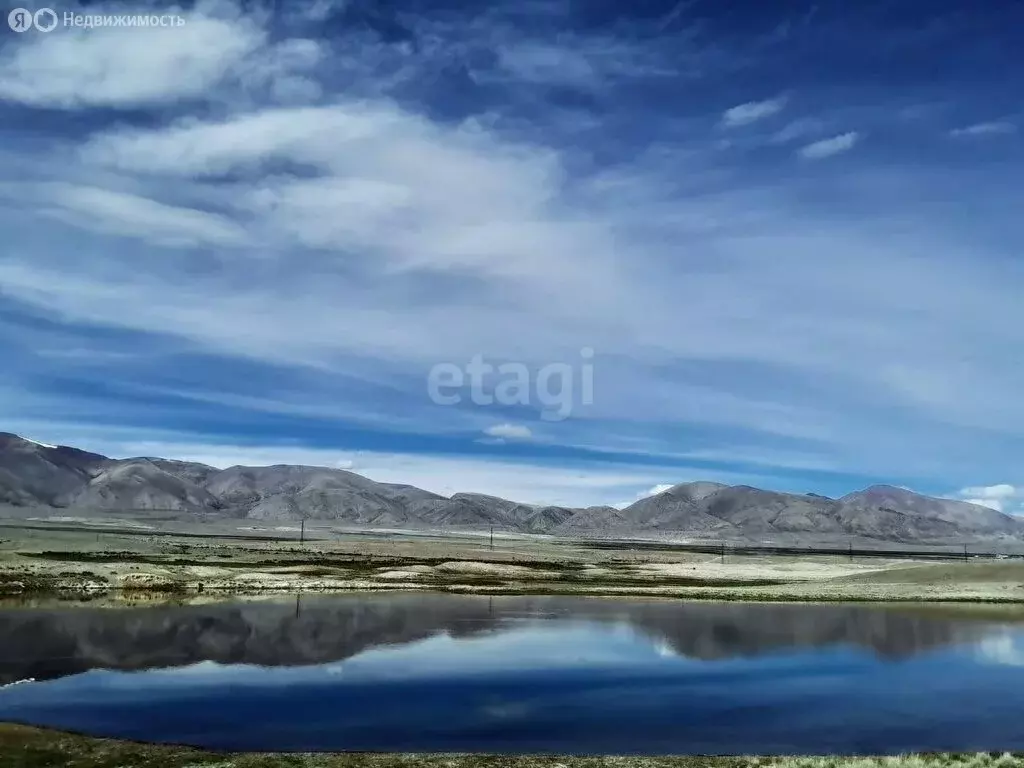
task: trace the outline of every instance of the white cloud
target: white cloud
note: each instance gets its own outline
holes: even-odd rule
[[[990,486],[977,486],[965,488],[960,491],[961,495],[990,499],[1007,499],[1024,494],[1024,489],[1008,484],[999,484]]]
[[[887,473],[1013,472],[1005,442],[1024,427],[1024,370],[1003,352],[1024,345],[1020,308],[1021,274],[993,231],[1016,233],[1018,224],[990,205],[978,224],[917,205],[931,195],[1000,195],[998,173],[974,179],[897,163],[843,169],[841,205],[832,194],[837,179],[733,167],[705,150],[709,137],[681,127],[668,147],[653,148],[596,173],[549,134],[497,112],[458,124],[383,96],[394,72],[377,73],[379,47],[347,39],[343,54],[299,40],[268,43],[257,23],[224,17],[243,45],[232,61],[183,67],[201,70],[196,91],[161,52],[140,52],[139,68],[158,66],[158,76],[135,86],[132,59],[85,40],[74,43],[83,73],[112,69],[99,91],[62,70],[39,77],[38,103],[51,106],[158,104],[169,107],[123,129],[97,128],[91,138],[57,140],[52,154],[5,142],[0,157],[17,195],[61,179],[46,202],[0,210],[6,241],[0,272],[5,300],[61,321],[142,332],[206,354],[243,357],[307,374],[334,397],[312,397],[303,389],[259,397],[234,390],[229,382],[206,381],[184,397],[254,412],[411,424],[424,433],[478,434],[497,417],[483,409],[431,409],[422,384],[431,365],[445,360],[465,364],[475,354],[530,363],[573,362],[580,347],[599,349],[594,407],[564,425],[568,441],[648,452],[678,452],[678,436],[691,424],[733,429],[729,443],[774,455],[818,457],[809,467]],[[4,401],[13,413],[27,402],[38,412],[86,407],[82,403],[4,381]],[[0,56],[0,82],[10,89],[13,61],[53,35],[12,42]],[[229,81],[258,85],[292,76],[317,87],[283,79],[278,102],[228,90]],[[402,78],[435,77],[416,52],[396,46]],[[723,443],[698,437],[693,455],[722,456]],[[823,157],[841,149],[834,138],[804,148],[805,155]],[[768,117],[763,106],[741,105],[732,122]],[[363,382],[395,397],[387,404],[357,393]],[[356,96],[317,70],[366,85]],[[617,495],[621,500],[674,474],[662,473]],[[976,464],[972,470],[946,449],[954,443]],[[186,63],[221,54],[203,49],[185,53]],[[586,59],[598,72],[610,64],[599,56]],[[27,346],[21,360],[43,365]],[[175,362],[156,357],[147,372]],[[283,106],[308,97],[318,106]]]
[[[799,151],[800,156],[806,159],[821,159],[837,155],[850,150],[858,143],[860,136],[858,132],[848,132],[842,134],[805,145]]]
[[[187,246],[201,243],[222,246],[237,246],[245,244],[248,239],[244,229],[230,219],[211,213],[167,205],[140,196],[99,188],[65,184],[53,184],[39,187],[41,212],[83,228],[107,234],[139,238],[163,246]]]
[[[469,270],[499,273],[514,279],[550,277],[553,268],[585,285],[599,277],[609,248],[598,221],[560,221],[552,208],[563,174],[557,155],[540,147],[502,142],[472,125],[446,129],[386,102],[342,101],[329,107],[268,109],[219,122],[181,123],[159,131],[123,131],[98,136],[83,149],[85,160],[123,171],[203,178],[231,172],[257,174],[270,162],[285,160],[316,167],[322,172],[318,178],[270,177],[231,191],[224,202],[235,207],[240,216],[253,217],[290,244],[364,254],[397,269]],[[592,262],[566,257],[554,263],[546,254],[577,252],[588,248]]]
[[[964,127],[951,130],[950,135],[954,137],[976,137],[1010,135],[1017,132],[1017,126],[1011,122],[1005,121],[994,121],[974,124]]]
[[[989,486],[974,486],[961,489],[952,497],[970,503],[1008,513],[1017,514],[1024,512],[1024,487],[1019,487],[1009,484],[997,484]]]
[[[721,124],[728,128],[744,126],[778,114],[786,106],[787,100],[784,96],[760,101],[749,102],[732,107],[724,112],[721,119]]]
[[[616,502],[609,505],[617,509],[622,510],[630,506],[640,500],[646,498],[660,494],[672,488],[674,484],[664,483],[660,483],[645,490],[640,491],[636,493],[634,498],[630,500]]]
[[[640,491],[636,493],[633,499],[626,501],[620,501],[609,505],[615,508],[621,510],[630,506],[640,500],[663,493],[673,487],[673,484],[665,483],[660,483],[645,490]]]
[[[783,196],[733,194],[666,202],[656,197],[658,170],[640,166],[638,179],[613,176],[588,206],[565,199],[557,155],[463,129],[445,130],[392,106],[339,103],[330,107],[260,111],[239,119],[115,135],[105,160],[124,173],[139,168],[144,189],[150,173],[172,187],[179,175],[245,171],[270,156],[319,163],[326,177],[285,183],[272,176],[229,188],[222,205],[237,207],[239,227],[253,219],[273,233],[274,251],[225,266],[225,272],[175,275],[164,263],[113,249],[100,259],[80,260],[57,248],[0,263],[0,276],[9,294],[40,308],[103,324],[167,333],[222,351],[373,376],[380,370],[420,373],[439,360],[466,362],[476,352],[519,360],[525,352],[542,363],[567,360],[566,350],[586,346],[629,357],[632,365],[598,367],[596,413],[632,421],[717,423],[862,448],[873,444],[876,425],[775,392],[772,396],[661,379],[649,373],[665,359],[738,360],[820,380],[848,382],[852,389],[934,408],[943,419],[989,400],[954,398],[956,392],[990,390],[994,381],[977,382],[972,371],[936,363],[975,338],[969,317],[1001,316],[1005,343],[1012,344],[1015,299],[1008,283],[968,265],[930,226],[911,242],[818,220],[811,231]],[[677,232],[676,242],[689,242],[693,220],[724,255],[723,270],[703,270],[695,253],[641,246],[645,230]],[[427,271],[447,276],[467,272],[480,278],[471,293],[432,300]],[[479,232],[480,245],[461,253],[474,260],[460,264],[447,245],[465,239],[467,230]],[[320,125],[356,126],[351,140],[317,141]],[[704,228],[714,218],[745,221],[743,237]],[[938,247],[950,256],[941,275],[917,257]],[[905,313],[907,293],[944,298]],[[641,239],[616,237],[619,259],[610,254],[610,224],[636,235]],[[965,416],[1008,424],[1006,410]],[[367,194],[346,196],[346,169]],[[377,215],[397,225],[376,233],[366,225]],[[897,360],[914,375],[897,375],[877,360]],[[359,288],[341,276],[358,267],[367,282]],[[895,336],[877,318],[897,316],[901,333]],[[921,383],[942,382],[948,393],[926,392]],[[299,248],[304,237],[325,247],[311,253]],[[374,248],[369,259],[350,246],[361,243]],[[914,351],[895,343],[898,338],[916,338]],[[521,242],[522,230],[534,227],[538,236]],[[837,260],[821,263],[822,252],[837,253]],[[413,306],[405,291],[428,300]],[[634,346],[637,337],[651,340],[642,351]],[[252,281],[249,274],[271,275],[272,280]],[[873,277],[881,269],[888,277],[881,285]],[[848,290],[867,281],[871,291]]]
[[[94,106],[125,108],[156,104],[178,99],[203,97],[264,44],[265,32],[245,18],[221,19],[190,13],[184,26],[118,28],[66,29],[52,35],[25,35],[23,40],[6,46],[6,55],[0,56],[0,98],[29,105],[72,109]]]
[[[530,439],[533,435],[531,429],[525,426],[506,423],[485,428],[484,433],[490,437],[506,439]]]
[[[270,108],[233,116],[223,120],[200,122],[186,119],[158,129],[125,129],[99,134],[84,144],[80,153],[87,162],[129,172],[200,178],[257,169],[262,163],[284,159],[310,163],[325,170],[336,164],[343,164],[349,149],[370,148],[377,131],[385,132],[387,139],[397,139],[428,126],[386,104],[373,105],[352,102],[331,107]]]
[[[673,487],[673,484],[663,483],[654,486],[645,491],[640,494],[639,498],[654,496],[663,493]]]

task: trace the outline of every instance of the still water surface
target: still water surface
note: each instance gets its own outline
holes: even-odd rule
[[[598,753],[868,753],[931,750],[1024,750],[1024,624],[918,609],[889,607],[725,604],[591,599],[405,595],[374,595],[226,603],[192,607],[0,609],[0,684],[32,677],[37,681],[0,688],[0,719],[97,734],[236,750],[355,750]]]

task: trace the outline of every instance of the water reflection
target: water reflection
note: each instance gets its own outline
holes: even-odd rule
[[[1012,624],[860,606],[756,605],[586,599],[376,595],[212,605],[186,608],[23,610],[0,612],[0,650],[5,678],[36,677],[50,680],[0,690],[0,718],[106,735],[244,750],[376,750],[594,753],[867,753],[928,750],[1024,749],[1024,731],[1017,726],[1024,707],[1024,634]]]
[[[993,631],[992,623],[937,617],[929,614],[856,606],[622,601],[585,598],[416,595],[375,595],[371,596],[309,597],[288,601],[224,603],[187,607],[152,607],[125,609],[78,607],[55,610],[0,610],[0,683],[27,678],[46,679],[80,672],[97,667],[128,670],[192,664],[199,661],[270,666],[319,664],[343,659],[376,646],[409,643],[440,634],[460,638],[500,632],[517,621],[582,621],[629,626],[649,637],[664,652],[705,660],[758,655],[778,650],[852,644],[885,658],[903,658],[935,647],[974,641]]]

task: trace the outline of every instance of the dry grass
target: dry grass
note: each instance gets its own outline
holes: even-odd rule
[[[12,768],[162,768],[1005,768],[1024,765],[1024,755],[998,754],[945,754],[858,758],[807,757],[610,757],[508,756],[449,754],[426,755],[412,754],[233,754],[94,738],[14,725],[0,724],[0,766]]]
[[[720,556],[667,549],[593,548],[574,541],[531,538],[500,538],[492,549],[486,539],[451,536],[424,537],[338,534],[334,539],[308,542],[217,538],[195,534],[158,536],[146,531],[46,530],[5,525],[0,531],[0,594],[24,598],[36,595],[125,595],[163,594],[196,597],[366,590],[433,590],[488,594],[550,594],[763,601],[956,602],[1024,604],[1024,563],[987,561],[937,564],[880,557],[852,558],[811,554],[796,556]]]

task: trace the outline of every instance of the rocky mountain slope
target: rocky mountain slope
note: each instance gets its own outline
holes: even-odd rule
[[[875,486],[835,499],[812,494],[801,495],[707,482],[683,483],[619,510],[610,507],[572,508],[528,505],[479,493],[460,493],[447,497],[408,485],[380,483],[346,470],[305,466],[232,467],[222,470],[200,464],[157,458],[114,459],[64,446],[48,446],[8,433],[0,433],[0,504],[19,508],[72,509],[79,515],[122,513],[139,510],[172,512],[197,519],[230,518],[269,521],[319,520],[342,525],[371,527],[488,529],[572,536],[683,534],[733,539],[768,539],[782,535],[860,536],[895,541],[935,541],[962,538],[1024,537],[1024,521],[985,507],[959,501],[929,497],[891,486]]]

